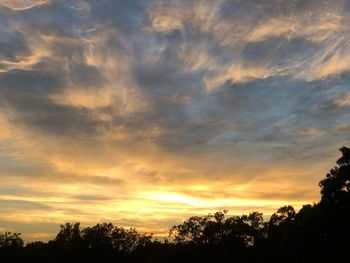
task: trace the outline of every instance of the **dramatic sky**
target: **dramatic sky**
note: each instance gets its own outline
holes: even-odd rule
[[[27,240],[52,238],[61,223],[79,221],[86,226],[109,220],[119,226],[136,226],[139,230],[164,235],[172,225],[192,215],[201,215],[227,208],[233,215],[257,210],[269,215],[282,205],[291,204],[296,207],[319,200],[318,182],[335,163],[339,147],[350,144],[350,1],[340,0],[226,0],[131,1],[113,0],[0,0],[0,231],[20,231]]]

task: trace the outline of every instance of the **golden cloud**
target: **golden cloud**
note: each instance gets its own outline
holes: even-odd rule
[[[3,5],[9,7],[13,9],[20,10],[27,9],[31,8],[35,6],[44,4],[49,3],[49,0],[0,0],[0,5]]]

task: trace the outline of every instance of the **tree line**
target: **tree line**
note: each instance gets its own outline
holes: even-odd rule
[[[55,238],[45,243],[38,241],[25,244],[19,233],[13,233],[7,232],[0,235],[0,257],[2,262],[43,262],[47,263],[80,262],[250,262],[258,261],[263,262],[350,262],[350,149],[344,146],[340,150],[342,155],[338,160],[336,165],[319,184],[321,191],[321,200],[317,203],[305,205],[297,212],[289,205],[280,208],[272,215],[268,221],[263,220],[263,213],[253,212],[247,215],[237,216],[227,216],[226,210],[203,216],[194,216],[189,218],[182,223],[171,228],[169,234],[171,238],[161,242],[153,238],[152,234],[140,233],[134,228],[127,229],[115,226],[111,223],[98,224],[91,227],[82,228],[79,223],[67,223],[61,226]]]

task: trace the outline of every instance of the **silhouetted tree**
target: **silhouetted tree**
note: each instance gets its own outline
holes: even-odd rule
[[[294,208],[292,207],[294,206],[286,205],[288,206],[284,206],[278,209],[277,212],[272,215],[269,222],[270,226],[277,226],[282,223],[287,222],[289,222],[295,219],[296,213]]]
[[[22,234],[18,233],[5,232],[4,234],[0,234],[0,248],[19,248],[23,247],[24,243],[21,237],[19,236]]]
[[[81,235],[80,223],[67,223],[65,224],[60,226],[60,230],[56,237],[54,241],[57,245],[66,247],[73,246],[80,244],[82,240]]]
[[[322,202],[326,202],[337,203],[341,202],[349,204],[350,200],[350,149],[346,147],[342,147],[340,150],[343,156],[339,158],[337,162],[338,166],[337,166],[330,170],[325,179],[322,180],[319,184],[321,188]]]
[[[170,235],[174,235],[175,239],[175,242],[180,243],[209,244],[222,244],[231,242],[240,243],[240,245],[245,247],[254,245],[255,242],[264,238],[264,224],[262,214],[257,212],[250,213],[249,215],[233,216],[226,219],[225,218],[226,211],[214,213],[214,215],[210,214],[206,216],[195,216],[190,218],[179,225],[174,226],[171,230]]]
[[[82,232],[83,233],[82,237],[85,243],[89,248],[106,249],[110,249],[120,253],[124,253],[128,254],[138,248],[145,247],[150,241],[151,243],[152,235],[147,233],[141,234],[138,233],[135,228],[125,229],[121,227],[115,227],[110,223],[105,223],[99,224],[93,227],[89,227],[85,228]]]
[[[20,262],[22,259],[23,253],[21,253],[24,243],[21,237],[20,238],[21,233],[17,233],[5,232],[4,234],[0,234],[0,261],[3,262]]]
[[[181,224],[174,226],[170,231],[170,236],[175,236],[175,243],[192,243],[197,244],[214,243],[218,243],[221,241],[224,229],[223,230],[223,225],[225,221],[225,215],[227,212],[226,210],[217,212],[213,215],[211,214],[204,216],[193,216],[186,220]]]
[[[350,149],[343,146],[340,150],[343,156],[337,160],[338,166],[332,169],[320,183],[322,197],[320,202],[312,205],[304,205],[297,214],[291,206],[286,206],[279,209],[277,213],[273,214],[269,222],[268,246],[270,251],[276,251],[274,260],[284,260],[287,262],[307,261],[312,262],[348,262],[346,253],[350,248],[350,232],[349,228],[350,216],[349,182],[350,174]],[[284,259],[285,255],[290,255],[289,259]]]

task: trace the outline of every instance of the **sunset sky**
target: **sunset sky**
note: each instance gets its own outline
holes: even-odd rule
[[[152,232],[157,236],[166,236],[170,227],[193,215],[203,215],[223,209],[238,215],[258,210],[268,216],[281,206],[289,204],[297,207],[320,200],[318,183],[335,164],[339,148],[350,143],[350,1],[340,0],[248,0],[192,0],[165,1],[87,0],[0,0],[0,233],[6,230],[21,232],[25,240],[45,240],[53,238],[63,222],[81,222],[83,226],[110,221],[119,226],[135,227],[140,231]]]

